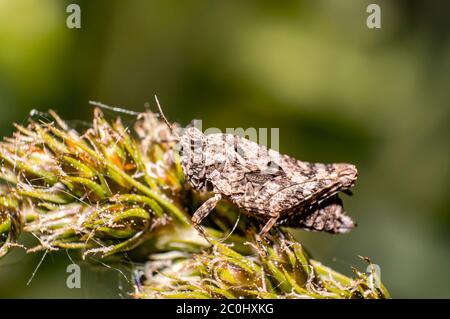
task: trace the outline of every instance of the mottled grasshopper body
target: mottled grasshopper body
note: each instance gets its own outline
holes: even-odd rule
[[[345,213],[341,200],[338,196],[339,191],[349,193],[357,178],[357,168],[350,164],[327,164],[303,162],[260,145],[247,139],[231,134],[214,134],[206,135],[194,127],[188,127],[180,137],[179,135],[181,163],[187,181],[198,191],[209,191],[214,195],[200,206],[192,218],[193,225],[205,236],[200,224],[222,198],[227,198],[242,210],[244,214],[262,220],[265,224],[258,236],[263,237],[273,226],[282,225],[316,231],[325,231],[331,233],[346,233],[356,226]],[[173,126],[166,120],[160,108],[161,115],[168,125]]]

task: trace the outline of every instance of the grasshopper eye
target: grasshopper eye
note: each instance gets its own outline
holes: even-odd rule
[[[245,152],[241,147],[237,146],[235,146],[234,149],[235,153],[239,154],[241,156],[245,156],[246,153]]]

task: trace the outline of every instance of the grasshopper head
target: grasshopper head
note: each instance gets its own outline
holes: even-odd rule
[[[205,160],[206,136],[201,131],[194,127],[188,127],[180,138],[180,148],[181,164],[186,178],[196,190],[203,190],[206,184],[205,173]]]

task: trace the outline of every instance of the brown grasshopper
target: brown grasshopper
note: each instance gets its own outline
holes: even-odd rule
[[[181,165],[187,180],[194,189],[201,192],[209,191],[214,195],[203,203],[192,216],[193,226],[207,239],[206,235],[200,224],[222,198],[227,198],[245,214],[263,221],[265,225],[260,232],[258,238],[264,237],[273,226],[281,225],[315,231],[324,231],[337,234],[349,232],[356,224],[346,215],[341,200],[338,196],[339,192],[349,193],[357,178],[357,170],[354,165],[342,163],[327,164],[303,162],[260,145],[247,139],[231,134],[214,134],[206,135],[194,127],[188,127],[180,137],[165,117],[155,95],[161,116],[180,142]]]

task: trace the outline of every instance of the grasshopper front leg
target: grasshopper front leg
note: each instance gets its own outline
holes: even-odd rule
[[[203,219],[207,217],[210,212],[216,207],[217,203],[221,200],[222,196],[219,194],[215,194],[214,196],[210,198],[199,207],[193,215],[191,220],[194,228],[211,244],[212,244],[207,235],[205,231],[200,225]]]

